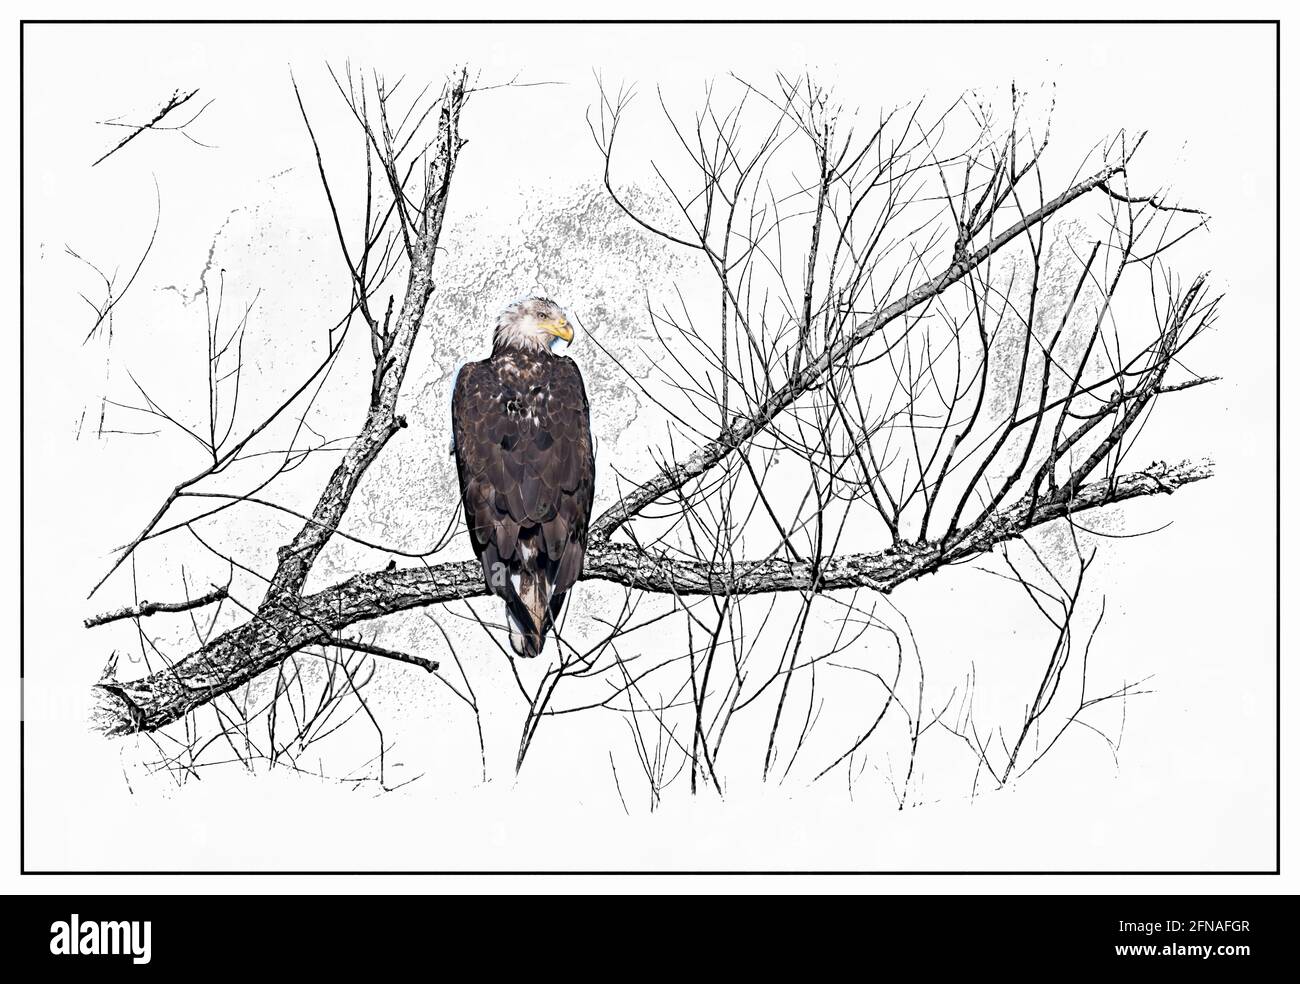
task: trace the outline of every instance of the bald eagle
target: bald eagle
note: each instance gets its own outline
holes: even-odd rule
[[[488,590],[504,600],[512,648],[521,658],[539,655],[562,607],[565,596],[581,575],[594,491],[594,457],[586,393],[577,363],[551,350],[560,341],[571,342],[574,334],[562,309],[549,299],[534,297],[509,306],[498,318],[491,357],[463,365],[453,385],[452,408],[453,447],[467,526]]]

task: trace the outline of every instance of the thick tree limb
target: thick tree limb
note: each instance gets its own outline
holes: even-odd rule
[[[107,734],[120,735],[163,727],[211,699],[240,686],[304,647],[331,643],[343,629],[356,623],[402,611],[485,594],[481,566],[476,560],[358,575],[317,593],[297,598],[292,606],[266,607],[250,620],[164,670],[135,681],[104,680],[97,687],[96,725]],[[967,529],[945,550],[939,542],[901,543],[881,551],[831,558],[818,565],[777,559],[721,565],[656,556],[623,544],[595,543],[587,558],[583,579],[605,580],[641,590],[679,594],[748,594],[773,592],[864,588],[885,592],[955,561],[982,552],[1054,519],[1129,499],[1172,491],[1213,475],[1210,461],[1154,464],[1145,469],[1078,487],[1072,499],[1033,503],[1028,496],[987,518],[978,529]]]

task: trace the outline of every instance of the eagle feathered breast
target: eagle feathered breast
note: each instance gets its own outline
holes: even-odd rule
[[[499,324],[496,345],[490,358],[464,365],[458,375],[453,389],[452,412],[454,450],[468,531],[489,591],[504,599],[515,653],[528,658],[539,654],[570,590],[581,575],[594,492],[594,459],[587,398],[579,368],[572,359],[552,354],[548,344],[516,344],[519,331],[503,333]],[[571,334],[557,308],[556,319],[539,319]]]

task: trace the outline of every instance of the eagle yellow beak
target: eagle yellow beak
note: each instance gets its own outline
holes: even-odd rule
[[[547,333],[559,338],[566,342],[571,342],[573,338],[573,332],[566,319],[562,317],[554,320],[540,322],[541,326]]]

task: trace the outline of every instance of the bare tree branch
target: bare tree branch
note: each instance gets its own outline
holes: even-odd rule
[[[430,673],[436,672],[441,667],[437,661],[401,652],[359,640],[354,640],[341,637],[332,637],[328,640],[329,644],[359,652],[382,657],[418,666]]]
[[[655,476],[621,498],[592,524],[591,536],[604,540],[647,506],[702,475],[765,428],[783,410],[823,380],[830,368],[846,359],[852,351],[889,323],[936,297],[1013,240],[1113,176],[1124,171],[1125,163],[1118,163],[1105,168],[1019,220],[975,252],[955,258],[949,268],[861,322],[851,334],[800,371],[750,415],[733,419],[726,431],[681,462]]]
[[[312,516],[289,545],[280,549],[279,564],[262,604],[278,604],[282,598],[297,595],[319,553],[337,527],[363,474],[392,436],[406,425],[406,419],[396,413],[396,404],[413,345],[433,289],[433,267],[445,217],[447,198],[456,163],[463,142],[460,136],[460,115],[466,95],[466,77],[464,73],[450,83],[443,97],[435,150],[427,166],[419,235],[408,247],[409,270],[405,295],[392,330],[384,339],[384,356],[376,370],[376,382],[363,428],[326,484]],[[395,159],[384,161],[393,182],[400,182]]]
[[[161,612],[174,613],[187,611],[199,608],[228,597],[228,588],[219,587],[201,596],[182,602],[161,602],[143,601],[136,605],[126,607],[84,619],[86,629],[123,619],[145,617]]]
[[[136,128],[106,153],[92,163],[91,167],[95,167],[121,149],[145,131],[151,129],[173,110],[187,102],[200,91],[196,89],[182,95],[180,90],[176,90],[151,121]]]

